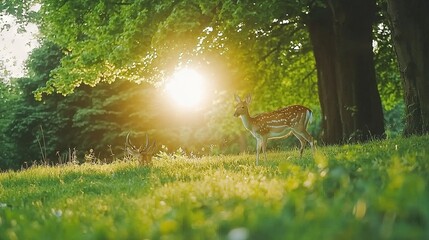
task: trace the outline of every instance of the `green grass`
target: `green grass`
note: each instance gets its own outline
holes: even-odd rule
[[[153,166],[139,166],[132,162],[119,162],[107,165],[86,164],[51,167],[40,166],[17,172],[0,173],[0,239],[236,239],[429,239],[429,136],[373,142],[368,144],[327,147],[319,147],[317,155],[313,158],[307,148],[303,158],[299,159],[297,150],[269,153],[267,162],[263,161],[259,167],[254,165],[254,154],[246,155],[197,158],[193,159],[178,156],[155,159]]]

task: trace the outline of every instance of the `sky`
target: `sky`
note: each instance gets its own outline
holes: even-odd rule
[[[18,27],[13,16],[0,16],[0,78],[6,79],[13,78],[21,77],[25,76],[25,61],[28,57],[28,55],[32,49],[38,46],[37,35],[38,31],[36,25],[30,24],[25,27],[26,32],[22,33],[18,33]],[[1,29],[7,24],[11,26],[8,30],[7,28]]]

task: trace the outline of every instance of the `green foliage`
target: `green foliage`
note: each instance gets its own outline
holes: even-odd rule
[[[37,93],[52,92],[54,89],[64,94],[71,93],[73,89],[83,84],[94,85],[102,81],[110,82],[125,78],[140,81],[153,82],[161,72],[152,72],[159,67],[157,64],[158,52],[162,50],[154,47],[158,41],[157,34],[167,25],[174,20],[175,14],[179,11],[173,10],[176,4],[170,1],[163,3],[154,3],[150,1],[117,2],[103,1],[51,1],[42,1],[42,7],[40,11],[41,21],[41,31],[46,38],[64,48],[66,53],[61,62],[61,66],[54,71],[51,80]],[[168,60],[162,62],[167,64]]]
[[[401,79],[391,37],[391,31],[388,27],[387,20],[386,18],[381,18],[382,20],[374,27],[374,41],[377,43],[374,49],[375,57],[375,63],[377,80],[382,101],[383,101],[383,106],[386,111],[390,111],[399,104],[403,104],[403,95]]]
[[[46,43],[34,51],[27,64],[31,78],[14,79],[12,83],[16,93],[15,100],[10,106],[10,114],[8,123],[4,130],[8,137],[16,146],[11,150],[15,153],[13,159],[8,160],[14,163],[12,167],[19,167],[25,163],[30,164],[32,161],[41,159],[46,160],[46,153],[52,156],[62,143],[58,142],[58,137],[61,136],[61,131],[68,128],[70,124],[65,114],[61,114],[61,108],[57,108],[58,101],[65,98],[58,95],[47,98],[42,102],[36,102],[33,96],[33,91],[44,84],[49,77],[49,72],[58,65],[61,54],[57,46],[50,43]],[[43,136],[47,136],[46,140]]]
[[[383,106],[385,122],[386,133],[388,137],[401,135],[403,131],[405,118],[404,113],[404,103],[402,82],[394,49],[391,37],[391,31],[388,26],[386,15],[386,6],[384,2],[379,2],[378,4],[381,10],[379,13],[379,20],[374,27],[374,39],[375,47],[374,45],[375,64],[378,87]]]
[[[307,53],[310,49],[301,16],[309,6],[307,2],[299,2],[270,1],[261,3],[228,1],[160,1],[156,2],[143,0],[130,2],[92,1],[81,0],[71,1],[41,0],[41,8],[33,19],[39,23],[43,39],[52,42],[61,47],[64,54],[58,67],[51,72],[51,78],[36,92],[39,99],[43,93],[51,93],[55,91],[65,94],[71,93],[74,89],[82,84],[94,85],[103,81],[111,82],[122,79],[126,79],[138,82],[158,82],[167,77],[177,66],[191,64],[212,67],[221,66],[223,73],[215,81],[228,84],[222,86],[230,89],[238,88],[252,91],[262,85],[277,85],[278,79],[297,82],[302,87],[300,80],[314,69],[314,61],[301,61],[309,71],[298,71],[293,75],[295,69],[290,69],[291,62],[299,61],[296,56]],[[9,6],[14,6],[21,11],[27,11],[34,2],[29,0],[21,3],[11,2],[2,7],[8,12]],[[258,91],[257,94],[270,95]],[[315,96],[313,89],[311,96]]]
[[[5,83],[2,81],[0,81],[0,142],[2,143],[1,147],[0,156],[0,169],[5,169],[12,166],[16,165],[13,160],[16,156],[15,149],[15,145],[10,137],[7,132],[7,128],[13,119],[12,117],[14,112],[18,96],[15,88],[10,84]]]
[[[152,166],[138,166],[132,162],[117,162],[107,165],[66,165],[53,167],[37,166],[18,172],[0,173],[0,239],[28,238],[35,239],[55,238],[68,239],[157,239],[161,238],[178,239],[232,239],[235,234],[247,239],[313,239],[317,238],[330,239],[428,239],[429,209],[427,204],[429,200],[428,155],[429,137],[425,136],[406,139],[401,138],[385,141],[376,141],[368,144],[325,147],[320,147],[313,159],[307,151],[301,160],[297,151],[268,153],[268,161],[259,166],[254,166],[254,155],[226,156],[198,158],[187,158],[182,154],[164,155],[155,160]]]
[[[1,168],[18,168],[22,166],[31,165],[33,161],[54,162],[62,161],[68,153],[77,151],[81,161],[85,151],[93,150],[97,152],[97,157],[102,158],[111,157],[112,152],[122,154],[123,150],[118,148],[124,145],[124,131],[131,130],[133,125],[137,126],[135,130],[147,130],[147,126],[142,128],[146,123],[142,118],[148,117],[148,113],[143,113],[139,110],[151,96],[150,94],[142,95],[146,89],[128,81],[118,81],[114,84],[101,84],[97,88],[81,87],[72,96],[65,97],[58,94],[46,95],[41,102],[34,99],[33,93],[38,87],[43,86],[50,77],[50,72],[59,64],[62,54],[58,46],[49,42],[44,42],[39,49],[34,50],[27,63],[30,77],[13,80],[12,85],[2,85],[2,113],[5,117],[1,120],[2,128],[2,135],[6,143],[2,148],[3,153]]]
[[[400,136],[404,133],[403,132],[405,121],[404,116],[405,106],[403,102],[401,102],[396,105],[393,109],[384,112],[385,123],[386,127],[386,134],[388,138]]]

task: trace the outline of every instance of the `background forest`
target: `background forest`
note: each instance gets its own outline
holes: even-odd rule
[[[95,158],[107,162],[123,157],[125,137],[130,131],[134,142],[143,142],[145,133],[158,142],[160,151],[174,152],[181,148],[188,154],[203,155],[236,154],[243,151],[254,151],[254,139],[245,130],[238,119],[233,117],[233,94],[252,94],[251,113],[260,113],[293,104],[308,105],[315,113],[315,118],[309,129],[320,145],[367,141],[371,139],[428,133],[428,116],[423,103],[425,98],[414,91],[407,80],[411,68],[401,67],[403,56],[400,43],[394,41],[395,25],[395,17],[411,16],[393,10],[399,1],[352,1],[330,0],[286,1],[274,0],[257,2],[225,0],[213,1],[197,0],[181,1],[39,0],[9,0],[0,4],[0,11],[15,16],[23,26],[29,22],[38,23],[40,47],[32,52],[27,62],[27,77],[16,79],[5,79],[0,82],[0,169],[7,169],[30,165],[36,161],[55,163],[74,159],[78,161]],[[191,67],[202,73],[210,84],[204,103],[198,109],[186,110],[179,108],[166,95],[163,85],[176,70],[185,67]],[[412,11],[418,23],[414,33],[418,34],[428,20],[423,17],[424,1],[413,1],[404,11]],[[281,149],[294,146],[298,143],[295,139],[270,142],[270,149]],[[419,61],[428,61],[428,47],[422,56]],[[427,32],[418,38],[422,43],[429,36]],[[423,65],[417,62],[414,68],[418,70]]]

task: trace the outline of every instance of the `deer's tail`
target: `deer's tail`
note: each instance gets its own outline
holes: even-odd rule
[[[306,128],[308,124],[312,122],[313,118],[313,113],[312,111],[308,109],[306,113],[306,117],[304,125]]]

